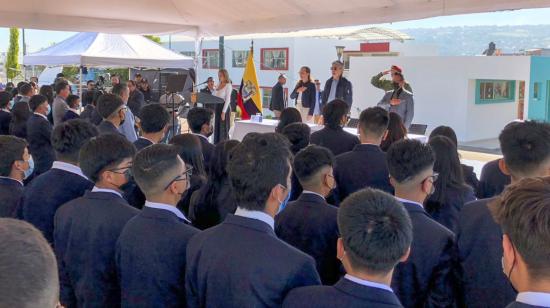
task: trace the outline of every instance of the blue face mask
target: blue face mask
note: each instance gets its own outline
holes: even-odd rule
[[[29,168],[25,171],[24,172],[24,179],[26,179],[31,176],[34,171],[34,162],[32,156],[31,156],[28,162],[29,164]]]
[[[14,100],[10,100],[9,105],[9,109],[12,110],[14,106]]]
[[[284,207],[285,209],[287,205],[291,196],[291,189],[288,189],[288,193],[284,201],[282,202],[281,203],[277,213],[278,214],[284,210]]]
[[[48,103],[47,108],[47,115],[49,115],[51,111],[51,107]]]

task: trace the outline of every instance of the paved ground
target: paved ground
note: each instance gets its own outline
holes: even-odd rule
[[[462,163],[474,167],[474,170],[478,178],[480,177],[482,167],[488,162],[492,160],[497,159],[503,157],[500,155],[490,154],[484,153],[459,150],[459,155],[460,153]]]

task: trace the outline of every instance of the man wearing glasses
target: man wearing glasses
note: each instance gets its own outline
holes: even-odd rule
[[[413,227],[413,238],[410,256],[407,262],[399,264],[396,268],[393,277],[392,288],[399,298],[404,307],[454,307],[455,298],[453,280],[453,265],[455,261],[453,250],[454,244],[454,234],[449,230],[432,219],[424,209],[424,202],[434,191],[434,183],[439,176],[433,170],[435,160],[433,152],[429,145],[416,140],[403,140],[392,145],[387,153],[388,165],[391,183],[395,189],[395,197],[402,202],[411,219]]]
[[[64,307],[119,307],[121,295],[115,265],[115,252],[116,242],[125,224],[140,211],[131,207],[122,196],[122,187],[129,182],[135,148],[125,137],[117,134],[107,134],[92,139],[82,146],[79,157],[81,170],[94,184],[92,191],[63,205],[57,210],[54,221],[54,246],[60,272],[61,302]]]
[[[124,135],[119,132],[118,128],[124,123],[126,116],[126,110],[127,108],[121,98],[113,94],[104,94],[99,97],[97,105],[97,110],[99,114],[104,120],[98,125],[99,135],[111,134]]]
[[[344,77],[343,78],[344,66],[341,61],[334,61],[331,67],[331,71],[332,77],[325,82],[324,90],[322,93],[322,103],[319,110],[322,110],[322,107],[335,99],[340,99],[346,102],[350,110],[352,105],[353,100],[353,96],[352,85],[350,81]]]
[[[189,239],[199,231],[191,226],[190,222],[176,206],[181,197],[188,189],[192,167],[187,167],[178,154],[179,150],[174,145],[156,144],[145,148],[136,155],[132,169],[132,172],[137,183],[146,196],[146,202],[141,212],[126,224],[117,243],[116,252],[116,262],[120,280],[123,307],[136,305],[146,307],[186,307],[184,282],[186,259],[186,247]]]

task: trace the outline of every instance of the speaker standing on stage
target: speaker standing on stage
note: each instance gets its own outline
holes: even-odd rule
[[[334,61],[331,67],[331,71],[332,77],[325,82],[324,89],[322,93],[322,106],[324,106],[335,99],[340,99],[347,103],[350,110],[352,105],[353,100],[353,96],[352,85],[350,81],[344,77],[343,78],[344,66],[341,61]]]
[[[399,88],[399,84],[400,76],[402,77],[403,72],[400,66],[392,65],[390,70],[385,71],[378,74],[372,77],[371,84],[375,87],[387,91],[395,90]],[[412,93],[413,92],[410,84],[405,81],[403,88],[408,91]],[[392,80],[380,79],[385,75],[389,74],[390,72]]]
[[[395,79],[398,83],[399,87],[394,90],[387,92],[382,99],[378,104],[378,106],[383,108],[390,112],[394,112],[398,114],[402,119],[404,124],[407,129],[409,128],[412,122],[414,115],[414,103],[413,94],[405,89],[406,84],[403,75],[397,72],[394,75]]]
[[[218,73],[219,83],[215,90],[212,94],[217,97],[222,98],[225,102],[221,108],[219,104],[216,107],[216,113],[214,131],[214,143],[216,144],[220,141],[228,139],[228,133],[230,125],[230,105],[231,99],[232,87],[228,72],[226,69],[220,69]],[[218,119],[222,119],[219,122]]]
[[[275,118],[280,118],[281,113],[286,106],[286,98],[284,94],[284,90],[283,86],[286,84],[287,78],[285,74],[280,74],[278,78],[278,82],[274,85],[272,89],[272,93],[270,105],[270,110],[274,112]]]
[[[309,67],[304,66],[299,70],[300,79],[297,84],[290,97],[291,99],[295,99],[295,106],[301,112],[303,123],[311,119],[313,110],[309,107],[315,107],[315,99],[316,95],[315,86],[312,80],[311,75],[311,71]]]

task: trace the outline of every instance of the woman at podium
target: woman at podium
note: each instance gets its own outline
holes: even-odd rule
[[[215,89],[213,95],[220,98],[224,100],[224,104],[217,105],[215,110],[216,118],[214,129],[214,143],[216,144],[220,141],[228,139],[228,134],[230,126],[230,105],[231,99],[232,87],[228,72],[226,69],[220,69],[218,73],[219,83]],[[217,121],[218,118],[221,121]]]

